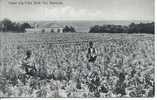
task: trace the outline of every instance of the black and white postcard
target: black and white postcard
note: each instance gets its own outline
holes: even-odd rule
[[[154,12],[155,8],[154,0],[0,0],[0,98],[154,98],[155,96],[155,16]]]

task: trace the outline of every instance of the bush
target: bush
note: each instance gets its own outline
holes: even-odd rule
[[[21,23],[23,24],[12,22],[12,21],[8,19],[5,19],[1,21],[0,24],[0,31],[7,32],[11,31],[12,32],[25,32],[26,27],[27,28],[31,28],[31,26],[27,23]]]
[[[96,25],[90,28],[89,33],[149,33],[154,34],[154,22],[150,23],[142,23],[138,24],[132,23],[128,26],[116,25],[101,25],[103,26]]]
[[[76,32],[74,27],[70,26],[68,26],[66,25],[63,30],[63,32]]]

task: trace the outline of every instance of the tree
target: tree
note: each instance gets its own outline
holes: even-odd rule
[[[91,27],[89,31],[89,33],[123,33],[126,27],[127,26],[117,25],[106,25],[98,26],[100,25],[96,25],[92,27]],[[126,32],[126,31],[125,30],[125,32]]]
[[[25,32],[26,27],[27,28],[31,28],[30,24],[26,23],[22,23],[24,24],[21,24],[20,30],[21,32]]]
[[[31,26],[27,23],[23,23],[23,24],[12,22],[12,21],[8,19],[5,19],[1,21],[0,26],[0,30],[4,32],[9,32],[7,31],[16,32],[24,32],[26,28],[31,28]]]
[[[89,33],[99,33],[100,31],[100,26],[98,25],[94,25],[96,26],[91,27],[89,31]]]
[[[132,23],[130,24],[128,29],[128,33],[149,33],[154,34],[154,22],[150,23],[142,23],[138,24]]]
[[[70,28],[71,32],[76,32],[74,28],[74,27],[71,26]]]
[[[2,25],[3,23],[4,29],[3,31],[7,31],[12,30],[13,26],[13,22],[12,24],[11,20],[7,19],[5,19],[1,21]]]
[[[120,25],[101,25],[103,26],[96,25],[90,28],[89,33],[146,33],[150,34],[148,33],[154,34],[154,22],[150,23],[142,23],[138,24],[132,23],[128,26],[122,25],[124,26]]]
[[[66,25],[63,30],[63,32],[76,32],[75,28],[71,26],[68,26]]]

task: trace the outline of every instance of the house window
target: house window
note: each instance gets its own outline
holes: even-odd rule
[[[57,32],[60,33],[60,29],[57,29]]]
[[[52,30],[51,28],[51,32],[54,32],[53,28]]]

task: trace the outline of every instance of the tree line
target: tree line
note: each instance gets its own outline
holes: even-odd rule
[[[63,30],[63,32],[76,32],[75,28],[71,26],[68,26],[66,25]]]
[[[89,33],[147,33],[154,34],[154,22],[150,23],[140,23],[138,24],[132,23],[127,26],[123,25],[96,25],[90,28]]]
[[[8,19],[3,19],[5,20],[0,21],[0,31],[5,32],[25,32],[25,29],[28,28],[34,28],[28,23],[18,23],[12,22],[12,21]],[[67,26],[67,25],[63,28],[63,32],[76,32],[74,27],[70,26]]]
[[[8,19],[5,19],[1,21],[0,24],[0,31],[5,32],[24,32],[26,28],[31,28],[31,25],[27,23],[18,23],[12,22],[12,21]]]
[[[92,26],[89,30],[89,33],[147,33],[154,34],[154,22],[150,23],[140,23],[138,24],[132,23],[127,26],[125,25],[104,25],[106,24],[102,25],[96,25]],[[18,23],[12,22],[12,21],[8,19],[3,19],[5,20],[0,21],[0,31],[5,32],[25,32],[25,29],[28,28],[34,28],[28,23]],[[76,32],[75,28],[72,26],[67,26],[67,25],[63,28],[63,32]]]

